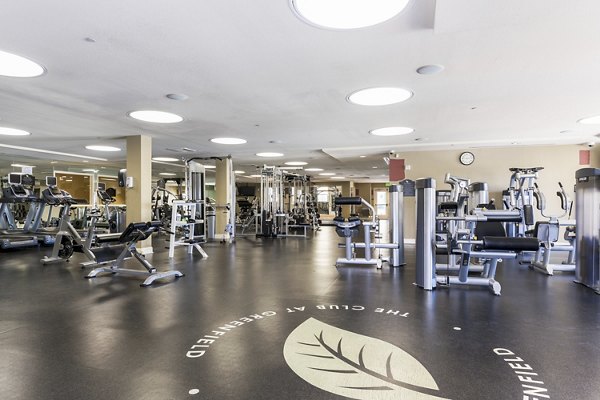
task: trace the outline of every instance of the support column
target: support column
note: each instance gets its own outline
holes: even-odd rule
[[[225,158],[221,160],[216,160],[215,196],[217,204],[221,206],[231,203],[232,195],[232,158]],[[229,222],[229,213],[225,212],[225,208],[220,208],[217,210],[216,223],[216,238],[226,238],[225,231],[226,227]],[[229,205],[235,207],[235,203]]]
[[[127,176],[133,178],[133,187],[126,188],[127,224],[134,222],[145,222],[151,220],[152,168],[151,160],[152,154],[152,141],[151,137],[142,135],[127,137]],[[151,238],[138,243],[138,251],[143,254],[148,254],[153,252]]]

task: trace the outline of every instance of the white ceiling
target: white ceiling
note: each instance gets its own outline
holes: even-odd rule
[[[153,136],[154,156],[232,155],[237,167],[252,173],[252,165],[277,164],[297,159],[344,175],[386,180],[371,166],[385,167],[382,158],[389,150],[410,151],[444,148],[451,144],[459,148],[521,144],[583,143],[594,139],[600,128],[576,124],[581,117],[600,114],[600,22],[600,2],[594,0],[567,2],[560,0],[412,0],[407,9],[395,18],[374,27],[348,31],[325,30],[306,24],[296,17],[287,0],[145,0],[141,1],[22,0],[5,2],[0,13],[0,50],[12,52],[39,62],[48,70],[44,76],[28,79],[0,77],[0,125],[30,130],[33,135],[23,138],[0,137],[0,142],[110,158],[111,163],[125,159],[125,153],[99,153],[83,149],[85,144],[109,144],[125,148],[124,136],[142,134]],[[344,98],[355,90],[375,86],[398,86],[413,90],[414,96],[405,103],[381,107],[366,107],[349,104]],[[155,109],[182,114],[185,122],[169,125],[150,124],[130,119],[127,112],[140,109]],[[411,126],[416,132],[402,137],[373,137],[367,131],[386,126]],[[247,145],[231,146],[211,144],[208,139],[221,135],[248,139]],[[442,64],[446,70],[432,77],[416,74],[415,69],[424,64]],[[260,151],[285,152],[285,159],[265,160],[253,155]],[[167,93],[184,93],[190,98],[182,102],[166,99]],[[23,153],[1,148],[2,158],[18,158]],[[196,153],[176,151],[184,147],[195,149]]]

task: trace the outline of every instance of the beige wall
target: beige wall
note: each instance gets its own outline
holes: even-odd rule
[[[83,201],[81,204],[91,204],[91,186],[92,176],[88,174],[81,174],[66,172],[57,172],[54,174],[57,179],[57,186],[62,190],[66,191],[75,199]]]
[[[596,145],[591,151],[591,163],[593,167],[600,168],[600,146]]]
[[[418,152],[400,153],[399,157],[406,159],[406,165],[411,167],[406,172],[406,178],[413,180],[424,177],[432,177],[436,179],[437,189],[446,189],[450,187],[442,181],[446,173],[469,179],[473,182],[488,182],[491,198],[495,198],[497,205],[501,206],[501,192],[508,187],[510,176],[509,167],[524,167],[543,166],[538,183],[547,200],[547,212],[555,214],[560,212],[560,203],[555,193],[558,189],[558,181],[562,182],[569,196],[574,200],[575,171],[589,166],[579,166],[579,150],[584,150],[582,146],[571,146],[520,147],[490,148],[469,150],[475,155],[475,162],[469,166],[462,166],[458,160],[461,150],[453,150]],[[405,238],[415,238],[415,197],[405,198],[404,221]],[[600,166],[600,149],[593,149],[592,160],[592,165]]]

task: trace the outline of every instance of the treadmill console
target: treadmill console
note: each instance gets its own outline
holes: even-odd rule
[[[56,205],[68,203],[72,200],[72,196],[69,193],[58,188],[57,183],[56,177],[46,177],[46,183],[48,187],[42,192],[42,196],[45,202],[50,205]]]
[[[8,186],[3,189],[3,197],[10,200],[25,201],[36,197],[33,193],[33,189],[35,185],[35,180],[34,176],[28,174],[10,173],[7,178]]]
[[[108,192],[106,188],[106,184],[104,183],[98,183],[97,194],[100,200],[103,204],[108,204],[112,203],[117,200],[113,198]]]

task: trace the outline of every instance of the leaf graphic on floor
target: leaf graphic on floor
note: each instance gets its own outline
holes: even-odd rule
[[[397,347],[384,341],[340,329],[310,317],[294,330],[287,338],[284,347],[284,357],[288,365],[296,374],[309,383],[323,390],[339,395],[361,400],[371,399],[384,400],[392,399],[411,400],[447,400],[438,396],[439,389],[433,378],[423,365],[408,353]]]

